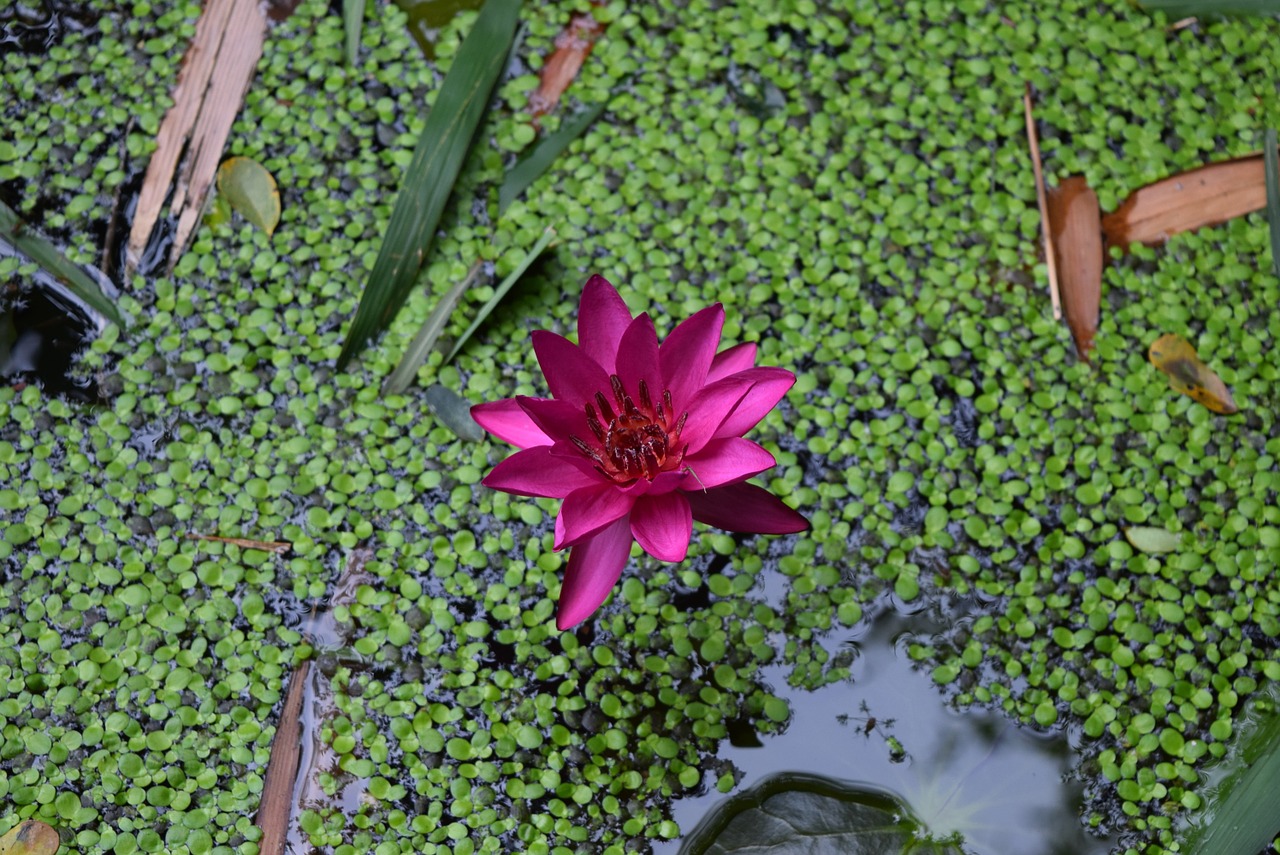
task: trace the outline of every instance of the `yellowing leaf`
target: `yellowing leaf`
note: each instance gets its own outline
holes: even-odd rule
[[[225,198],[232,208],[270,236],[279,222],[281,211],[280,198],[275,180],[263,166],[251,158],[233,157],[222,163],[217,172],[217,187],[219,195]]]
[[[1199,359],[1193,346],[1177,334],[1165,334],[1155,341],[1149,349],[1149,358],[1153,365],[1168,375],[1172,388],[1190,397],[1215,412],[1225,414],[1236,413],[1238,409],[1229,390],[1221,379]]]
[[[1162,528],[1142,526],[1134,526],[1124,529],[1125,537],[1132,546],[1142,552],[1150,554],[1170,553],[1177,550],[1181,542],[1181,535]]]
[[[0,855],[55,855],[60,845],[60,839],[56,830],[41,821],[27,820],[22,822],[0,838]]]

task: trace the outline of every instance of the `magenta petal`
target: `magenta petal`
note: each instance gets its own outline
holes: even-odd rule
[[[666,388],[670,390],[677,410],[689,409],[691,397],[707,382],[707,376],[718,347],[725,314],[719,303],[698,312],[677,326],[660,346],[660,362],[662,374],[666,381]]]
[[[769,367],[757,370],[763,373],[760,379],[755,382],[729,415],[714,432],[715,437],[741,436],[751,429],[773,409],[795,382],[795,376],[789,370]]]
[[[517,401],[533,422],[543,433],[559,442],[568,442],[571,435],[590,440],[593,438],[587,423],[584,409],[566,401],[525,397],[518,397]]]
[[[564,498],[574,491],[595,486],[601,483],[603,476],[593,475],[552,456],[550,446],[538,446],[517,452],[498,464],[482,481],[484,485],[493,489],[517,495],[559,498]]]
[[[681,442],[688,445],[687,454],[694,454],[713,438],[721,425],[750,390],[757,378],[756,373],[766,369],[748,369],[704,386],[684,408],[689,414],[681,434]]]
[[[701,451],[685,458],[682,464],[688,471],[679,488],[689,492],[704,490],[747,479],[774,466],[776,462],[772,454],[754,442],[738,437],[711,440]]]
[[[478,404],[471,408],[471,415],[480,426],[490,433],[511,444],[521,448],[526,448],[551,444],[552,440],[536,425],[515,399],[505,399],[497,401]]]
[[[640,401],[639,386],[641,380],[645,382],[652,402],[660,402],[662,393],[665,388],[659,365],[659,347],[653,322],[647,313],[636,317],[622,337],[617,357],[616,370],[626,392],[634,401]]]
[[[567,402],[579,408],[592,401],[596,393],[609,388],[608,376],[598,363],[577,346],[562,336],[546,331],[533,331],[531,338],[535,352],[554,398]]]
[[[705,382],[710,383],[728,376],[753,367],[757,349],[756,343],[745,342],[726,349],[718,353],[713,360]]]
[[[597,483],[574,491],[566,496],[556,521],[556,536],[554,548],[558,550],[578,543],[593,536],[601,530],[630,512],[638,496],[621,489],[613,482]]]
[[[628,518],[624,517],[602,530],[594,537],[580,543],[572,548],[561,590],[556,619],[557,628],[562,631],[572,628],[593,614],[607,598],[616,583],[629,556],[632,539]]]
[[[630,311],[616,290],[605,278],[599,275],[591,275],[584,287],[580,304],[578,324],[579,345],[586,354],[600,365],[606,373],[615,373],[616,358],[623,334],[632,321]]]
[[[773,534],[785,534],[807,530],[810,526],[806,519],[762,487],[743,482],[723,486],[704,492],[691,492],[687,494],[693,517],[699,521],[728,531]]]
[[[630,516],[631,533],[644,550],[659,560],[675,562],[683,561],[686,556],[692,532],[692,518],[690,504],[683,494],[675,491],[658,496],[646,495],[637,500]]]

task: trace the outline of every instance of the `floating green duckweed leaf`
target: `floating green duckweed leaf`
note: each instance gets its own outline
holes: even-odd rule
[[[231,157],[219,166],[216,177],[218,194],[225,198],[232,209],[271,236],[278,225],[281,213],[280,197],[275,179],[260,163],[248,157]]]
[[[28,820],[22,822],[0,838],[0,855],[55,855],[60,845],[60,839],[56,830],[43,822]]]
[[[1170,553],[1177,550],[1181,542],[1181,535],[1162,528],[1143,526],[1134,526],[1124,529],[1125,537],[1132,546],[1142,552],[1152,554]]]
[[[1154,341],[1149,350],[1149,360],[1169,377],[1170,385],[1177,391],[1187,395],[1216,413],[1231,414],[1239,411],[1230,392],[1220,377],[1199,359],[1193,346],[1179,335],[1167,334]]]
[[[341,370],[370,337],[385,328],[405,300],[432,246],[439,220],[488,103],[493,86],[505,64],[520,9],[520,0],[488,0],[478,15],[474,27],[463,42],[431,108],[388,223],[382,245],[338,359]]]

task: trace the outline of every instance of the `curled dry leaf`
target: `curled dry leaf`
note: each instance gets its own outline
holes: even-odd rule
[[[603,31],[603,26],[589,14],[579,14],[572,17],[569,24],[556,38],[554,51],[543,66],[539,87],[530,98],[530,112],[535,119],[552,111],[565,90],[576,77],[586,57]]]
[[[1131,243],[1158,244],[1177,233],[1215,224],[1262,209],[1266,204],[1264,166],[1261,154],[1212,164],[1164,179],[1136,190],[1116,210],[1102,219],[1107,246],[1127,249]]]
[[[0,855],[55,855],[61,843],[60,838],[56,830],[45,823],[33,820],[27,820],[20,823],[0,838]]]
[[[1079,355],[1085,361],[1093,347],[1098,324],[1103,257],[1100,210],[1097,196],[1082,176],[1071,176],[1047,193],[1047,211],[1052,237],[1052,248],[1055,258],[1061,303]]]
[[[1215,412],[1223,414],[1237,413],[1238,409],[1229,390],[1221,378],[1199,359],[1193,346],[1177,334],[1166,334],[1157,339],[1149,348],[1149,360],[1168,376],[1172,388],[1190,397]]]

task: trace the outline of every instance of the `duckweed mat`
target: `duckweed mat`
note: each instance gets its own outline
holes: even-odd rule
[[[1086,825],[1120,833],[1125,853],[1174,852],[1179,821],[1201,806],[1207,765],[1230,750],[1237,711],[1261,683],[1279,679],[1279,290],[1261,214],[1108,259],[1094,363],[1077,361],[1066,328],[1050,318],[1020,98],[1031,82],[1048,180],[1083,173],[1107,211],[1141,184],[1256,149],[1280,119],[1280,31],[1272,20],[1174,22],[1123,3],[776,2],[534,3],[522,11],[526,29],[415,294],[388,333],[345,374],[332,370],[418,130],[473,13],[446,26],[428,63],[393,5],[370,3],[357,66],[346,66],[337,8],[309,0],[273,29],[227,153],[257,158],[278,180],[284,216],[271,239],[239,218],[203,229],[171,274],[152,263],[122,288],[129,330],[106,329],[75,369],[103,402],[80,404],[20,382],[0,390],[0,830],[34,817],[64,828],[69,852],[256,853],[254,818],[284,686],[296,662],[314,656],[332,699],[316,723],[330,758],[299,824],[315,848],[338,853],[635,853],[680,834],[669,808],[681,795],[742,786],[716,749],[729,735],[779,731],[791,711],[760,677],[763,664],[785,664],[797,688],[843,679],[849,663],[813,640],[858,625],[865,605],[889,589],[906,602],[950,592],[981,596],[990,611],[914,653],[955,705],[1000,709],[1017,722],[1081,734]],[[612,601],[580,633],[555,633],[551,619],[565,557],[552,551],[554,503],[490,493],[477,482],[509,449],[496,441],[460,442],[426,411],[424,387],[437,381],[474,402],[545,391],[527,340],[530,329],[571,330],[581,282],[598,271],[663,328],[716,300],[726,304],[725,342],[758,341],[762,363],[793,368],[798,385],[754,434],[780,462],[763,480],[814,522],[807,536],[742,539],[704,529],[679,567],[634,556]],[[135,195],[200,5],[193,2],[90,0],[33,23],[26,5],[0,9],[4,49],[0,197],[89,266]],[[610,107],[529,192],[495,220],[503,171],[538,135],[524,108],[557,34],[575,11],[607,24],[566,101]],[[381,399],[377,390],[438,298],[478,260],[496,283],[550,225],[560,238],[447,368],[433,354],[408,393]],[[1176,392],[1144,359],[1149,343],[1169,332],[1182,334],[1230,386],[1242,413],[1218,417]],[[370,551],[352,603],[335,611],[343,644],[315,650],[300,631],[358,549]],[[1121,530],[1141,523],[1180,535],[1174,553],[1137,554]],[[0,258],[10,304],[32,285],[32,265]],[[288,555],[187,537],[194,534],[290,542]],[[785,606],[766,604],[760,579],[782,575]],[[465,298],[472,312],[492,294],[480,286]]]

